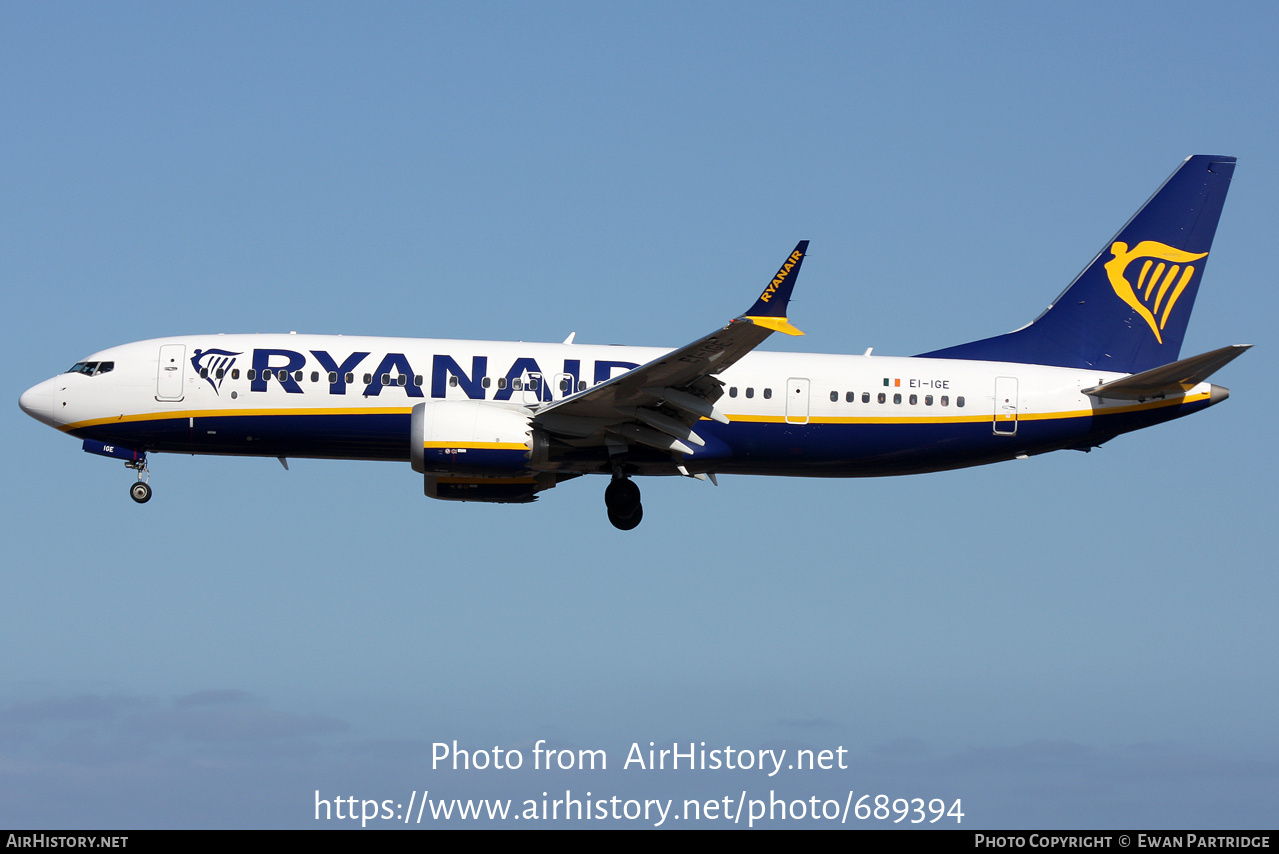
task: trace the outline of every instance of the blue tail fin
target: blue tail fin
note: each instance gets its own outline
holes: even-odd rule
[[[1236,162],[1234,157],[1198,155],[1187,158],[1055,302],[1032,323],[1011,333],[927,353],[924,357],[1030,363],[1129,373],[1145,371],[1177,360]]]

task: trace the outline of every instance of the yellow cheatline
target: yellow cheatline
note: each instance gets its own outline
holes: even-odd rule
[[[194,418],[269,416],[361,415],[411,414],[411,407],[377,407],[379,408],[267,409],[231,409],[174,411],[157,413],[123,414],[113,417],[88,420],[61,426],[61,430],[70,431],[87,427],[128,422],[151,421]]]
[[[380,408],[266,409],[212,410],[194,410],[126,415],[82,421],[59,427],[64,432],[107,424],[174,419],[222,417],[342,415],[349,416],[399,414],[411,414],[411,407],[388,407]],[[962,416],[838,417],[811,417],[808,423],[964,423],[990,420],[990,415],[979,414]],[[1208,399],[1208,392],[1195,395],[1148,401],[1124,406],[1105,407],[1104,414],[1116,414],[1190,403]],[[1090,408],[1072,411],[1041,413],[1018,413],[1019,420],[1046,420],[1092,416],[1098,413]],[[512,443],[456,443],[440,442],[425,447],[464,447],[482,449],[527,449],[527,445]],[[756,415],[728,414],[729,420],[756,423],[788,423],[784,415]]]
[[[497,442],[423,442],[423,449],[448,449],[455,448],[459,449],[496,450],[510,450],[529,451],[528,445],[521,443]]]
[[[833,417],[819,416],[809,417],[807,424],[899,424],[912,423],[925,424],[982,423],[991,421],[994,414],[977,414],[973,415],[901,416],[841,416]],[[1122,406],[1109,406],[1099,412],[1091,409],[1042,413],[1019,412],[1017,418],[1024,421],[1055,420],[1095,416],[1099,414],[1119,414],[1196,402],[1208,399],[1208,392],[1195,395],[1150,401]],[[783,415],[747,415],[730,413],[728,417],[734,422],[765,423],[789,423]]]
[[[730,415],[731,422],[789,424],[793,425],[801,423],[818,424],[854,424],[947,423],[982,422],[990,420],[990,416],[985,415],[963,416],[908,416],[892,417],[858,416],[854,417],[848,416],[831,417],[821,416],[810,417],[806,422],[787,422],[785,416],[741,415]]]

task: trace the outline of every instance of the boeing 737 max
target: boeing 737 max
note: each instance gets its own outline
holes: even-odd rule
[[[747,312],[679,350],[575,344],[540,344],[308,335],[200,335],[142,341],[97,352],[22,394],[19,406],[40,421],[83,440],[84,451],[122,459],[138,473],[130,495],[140,503],[150,499],[148,452],[267,456],[409,461],[433,499],[525,503],[562,482],[589,473],[611,477],[604,496],[610,521],[623,530],[639,525],[643,512],[634,475],[678,475],[713,480],[718,473],[842,477],[910,474],[979,465],[1064,449],[1088,450],[1118,435],[1196,412],[1229,396],[1207,378],[1247,348],[1235,345],[1181,360],[1180,350],[1236,159],[1201,155],[1188,158],[1039,318],[1017,331],[909,358],[757,352],[772,333],[803,334],[787,320],[787,305],[809,245],[801,240]]]

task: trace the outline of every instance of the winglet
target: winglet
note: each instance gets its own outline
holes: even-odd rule
[[[804,257],[807,253],[809,240],[801,240],[777,272],[751,308],[740,318],[769,329],[792,335],[803,335],[802,331],[790,324],[787,318],[788,303]]]

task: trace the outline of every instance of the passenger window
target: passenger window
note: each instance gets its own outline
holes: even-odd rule
[[[902,400],[902,397],[900,393],[893,394],[893,404],[900,404]]]
[[[481,383],[482,388],[487,389],[491,386],[491,378],[486,376],[482,378]]]
[[[248,369],[246,374],[247,380],[254,381],[256,378],[256,373],[255,369]]]
[[[363,377],[363,384],[367,385],[371,384],[372,380],[372,375],[369,373],[365,373]]]
[[[345,383],[350,384],[354,382],[354,374],[351,372],[347,372],[345,376]]]
[[[956,398],[956,406],[962,408],[965,404],[965,399],[962,395]]]
[[[272,379],[272,371],[269,369],[264,369],[261,376],[263,380],[268,380]]]
[[[523,386],[521,378],[514,378],[511,382],[511,386],[513,390],[522,390]]]
[[[886,394],[882,392],[878,394],[878,403],[882,404],[886,403]]]
[[[924,400],[926,406],[933,406],[933,395],[926,395]]]
[[[225,370],[221,368],[216,370],[215,377],[216,379],[221,380],[225,377]]]
[[[772,392],[771,388],[765,388],[763,395],[765,399],[771,399],[772,395]]]
[[[201,368],[199,374],[200,378],[207,379],[209,374],[207,368]]]
[[[330,371],[328,374],[328,382],[332,385],[336,385],[338,380],[338,374],[334,371]]]
[[[917,405],[918,399],[916,394],[910,394],[908,401],[910,405]]]
[[[234,369],[233,367],[231,374],[231,378],[238,381],[240,372],[239,369]]]
[[[408,374],[399,374],[397,377],[396,384],[401,387],[406,386],[407,382]]]
[[[414,385],[420,387],[423,383],[423,375],[414,375]]]
[[[747,387],[745,391],[745,397],[749,399],[753,398],[754,394],[754,390],[753,387]]]
[[[504,377],[499,377],[497,381],[497,387],[500,389],[505,389],[507,386],[507,379]]]
[[[845,399],[847,403],[854,403],[856,400],[856,393],[850,391],[845,393]]]
[[[730,387],[729,392],[729,398],[736,398],[738,393],[737,387]]]
[[[582,391],[586,389],[587,384],[585,380],[579,380],[577,387],[578,391]]]
[[[864,392],[862,395],[862,403],[870,403],[870,393]]]
[[[559,384],[560,391],[563,393],[568,393],[571,388],[571,379],[567,378],[562,378]]]
[[[940,397],[940,405],[946,408],[949,404],[949,396],[944,395]]]
[[[313,371],[311,375],[311,383],[315,383],[319,382],[319,376],[320,376],[318,371]]]
[[[454,375],[450,375],[448,385],[451,387],[458,387],[458,378]]]
[[[837,402],[839,398],[839,395],[837,391],[831,391],[829,395],[831,402]]]
[[[390,385],[391,380],[389,374],[384,373],[380,375],[380,381],[381,385],[385,386]]]

